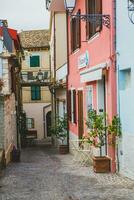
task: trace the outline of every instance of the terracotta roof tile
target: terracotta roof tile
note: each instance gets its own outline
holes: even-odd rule
[[[33,48],[44,47],[49,46],[50,37],[50,33],[49,30],[33,30],[29,31],[23,31],[20,33],[19,34],[21,44],[23,48]]]

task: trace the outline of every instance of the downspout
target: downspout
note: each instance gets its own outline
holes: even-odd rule
[[[119,86],[119,66],[117,66],[117,26],[116,22],[117,24],[116,10],[117,12],[116,7],[117,2],[118,1],[114,0],[114,13],[115,19],[114,17],[115,32],[115,38],[114,36],[115,40],[115,44],[114,42],[115,46],[116,56],[115,62],[116,80],[117,78],[116,83],[117,87],[116,85],[117,93],[117,104],[118,108],[117,112],[118,112],[120,118],[120,101]],[[119,167],[120,169],[119,162],[119,156],[118,147],[118,143],[116,146],[116,162],[117,160],[116,165],[117,170],[119,173]]]
[[[54,86],[56,82],[56,27],[55,14],[55,10],[54,13]],[[57,90],[53,89],[53,95],[52,93],[53,97],[53,105],[54,103],[53,107],[54,111],[53,109],[54,113],[54,124],[56,124],[56,91]]]
[[[69,106],[68,101],[69,101],[68,94],[68,88],[69,90],[68,83],[69,69],[69,36],[68,21],[68,12],[66,9],[66,25],[67,39],[67,70],[66,85],[66,92],[67,106],[67,120],[68,118],[67,123],[67,139],[68,151],[69,153],[69,121],[68,112],[69,114],[68,109],[69,111],[68,104]]]

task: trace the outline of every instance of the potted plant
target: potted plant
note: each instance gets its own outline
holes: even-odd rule
[[[59,147],[59,153],[62,154],[67,154],[68,152],[67,137],[67,116],[65,113],[64,117],[61,117],[57,116],[56,118],[56,122],[53,127],[52,125],[50,129],[52,134],[52,135],[57,138],[60,142]]]
[[[114,116],[111,123],[108,125],[108,140],[109,144],[115,146],[117,140],[121,135],[122,134],[121,131],[121,125],[120,118],[118,116]]]
[[[90,110],[88,113],[88,119],[86,123],[87,126],[89,131],[88,130],[88,135],[86,137],[86,141],[91,145],[96,148],[99,148],[100,152],[100,155],[98,156],[93,156],[93,166],[94,172],[104,173],[105,172],[109,172],[110,170],[110,158],[109,158],[106,156],[102,156],[102,148],[105,144],[106,138],[106,134],[107,128],[105,124],[106,117],[106,113],[97,114],[95,110]]]

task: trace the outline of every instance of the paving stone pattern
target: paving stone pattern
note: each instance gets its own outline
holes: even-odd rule
[[[67,155],[63,156],[56,153],[54,149],[50,148],[42,147],[37,147],[35,148],[28,148],[23,150],[21,158],[21,163],[13,163],[8,166],[3,177],[0,180],[0,200],[134,200],[134,182],[126,178],[119,176],[115,174],[95,174],[92,169],[92,166],[85,167],[81,167],[78,163],[74,163],[71,155]]]

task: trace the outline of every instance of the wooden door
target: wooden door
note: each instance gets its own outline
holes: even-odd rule
[[[83,135],[84,130],[83,115],[83,91],[78,91],[78,135],[79,139],[81,139]]]

